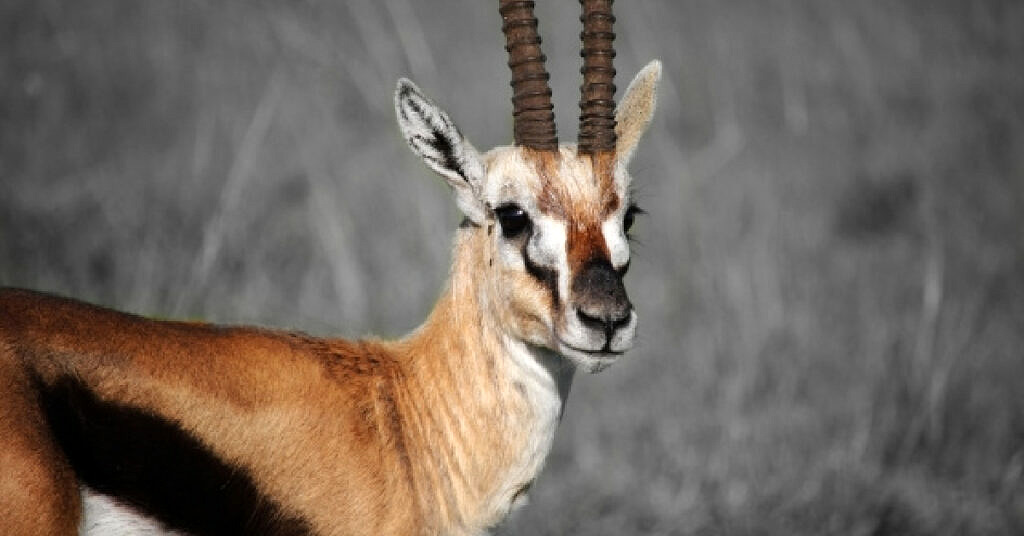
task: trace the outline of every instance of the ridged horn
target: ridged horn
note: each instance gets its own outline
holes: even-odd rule
[[[614,151],[616,143],[615,123],[614,79],[616,72],[613,66],[613,60],[616,54],[613,47],[615,35],[612,30],[615,18],[612,12],[612,4],[614,0],[580,0],[582,11],[580,19],[583,24],[583,30],[580,35],[582,43],[581,55],[583,59],[580,111],[581,109],[578,142],[578,152],[582,154],[591,154],[603,151]]]
[[[513,94],[514,139],[516,145],[546,151],[557,151],[558,143],[551,98],[552,92],[548,83],[550,77],[545,68],[546,57],[540,50],[541,39],[537,30],[538,22],[533,13],[534,0],[499,0],[499,12],[503,18],[502,30],[506,38],[506,50],[509,55],[508,64],[511,70]]]

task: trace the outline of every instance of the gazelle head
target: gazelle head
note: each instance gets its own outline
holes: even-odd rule
[[[396,112],[403,135],[413,150],[453,188],[457,203],[470,225],[469,232],[480,233],[478,258],[486,260],[480,293],[487,296],[489,310],[509,336],[556,351],[589,371],[601,370],[632,346],[638,319],[621,280],[630,265],[629,229],[638,210],[631,197],[628,163],[653,114],[661,65],[655,59],[634,78],[617,109],[614,102],[611,0],[583,0],[583,75],[579,143],[558,145],[548,84],[532,1],[500,0],[514,89],[515,144],[480,154],[462,135],[451,119],[410,81],[400,79],[395,96]]]

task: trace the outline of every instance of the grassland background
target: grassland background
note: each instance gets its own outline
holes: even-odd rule
[[[622,0],[617,3],[620,88],[648,60],[659,57],[666,67],[658,113],[632,167],[644,216],[627,285],[642,315],[638,348],[605,374],[578,377],[551,457],[529,505],[500,530],[500,534],[1023,534],[1024,519],[1024,3],[1009,1]],[[1,0],[0,5],[0,284],[47,290],[149,315],[264,324],[346,336],[402,334],[425,318],[447,273],[451,235],[460,218],[444,186],[407,151],[394,126],[391,93],[396,78],[409,75],[442,104],[479,148],[510,141],[509,87],[495,2],[470,0],[282,1],[248,0]],[[574,139],[578,75],[578,3],[549,0],[538,6],[563,141]]]

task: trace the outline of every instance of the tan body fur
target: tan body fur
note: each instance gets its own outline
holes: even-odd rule
[[[171,418],[221,456],[245,466],[284,507],[310,520],[319,533],[331,534],[334,520],[345,519],[348,525],[365,528],[364,534],[475,533],[503,518],[517,489],[499,489],[511,472],[524,463],[522,451],[535,427],[551,427],[557,415],[536,415],[523,384],[508,380],[521,374],[509,369],[499,331],[484,326],[474,338],[450,329],[455,320],[485,322],[471,292],[472,260],[455,269],[451,292],[444,295],[428,322],[408,338],[397,342],[322,340],[291,333],[149,320],[33,293],[7,290],[0,293],[0,362],[8,378],[34,373],[46,381],[68,373],[78,376],[102,398],[115,400]],[[52,470],[63,463],[53,448],[33,460],[24,460],[18,489],[31,482],[49,493],[34,494],[33,507],[1,508],[32,525],[25,534],[38,534],[40,514],[49,510],[63,528],[77,525],[77,489],[72,478],[56,484]],[[44,444],[41,424],[6,414],[0,420],[0,452],[12,453],[19,444]],[[0,407],[31,413],[31,397],[19,381],[0,390]],[[36,502],[40,496],[52,498],[52,504]],[[528,469],[520,486],[533,477]],[[0,504],[18,496],[4,494]]]
[[[600,258],[618,267],[629,261],[618,242],[628,196],[625,164],[651,115],[660,66],[653,62],[638,78],[624,100],[635,119],[619,121],[633,129],[619,134],[630,141],[619,158],[595,165],[599,158],[577,156],[572,145],[542,160],[519,148],[498,148],[478,159],[482,174],[471,188],[453,183],[460,206],[473,221],[457,230],[451,280],[425,324],[399,341],[320,339],[289,332],[146,319],[32,291],[0,290],[0,535],[73,534],[81,523],[80,483],[50,431],[39,402],[39,389],[72,377],[100,400],[136,409],[175,425],[223,461],[248,473],[260,491],[287,515],[302,519],[314,534],[479,534],[503,519],[543,466],[575,367],[603,368],[631,343],[635,313],[626,329],[603,334],[564,320],[586,301],[572,276],[591,259]],[[503,237],[492,208],[511,198],[533,215],[537,241],[515,242]],[[550,288],[528,274],[519,255],[534,255],[559,277]]]

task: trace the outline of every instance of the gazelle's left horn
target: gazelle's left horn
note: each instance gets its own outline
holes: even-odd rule
[[[614,0],[580,0],[582,11],[580,19],[583,23],[583,30],[580,35],[582,43],[581,55],[584,61],[581,71],[584,78],[581,88],[579,136],[578,137],[578,152],[582,154],[594,154],[600,152],[614,152],[616,145],[615,123],[614,79],[616,72],[613,66],[613,60],[616,54],[613,47],[615,35],[612,30],[615,18],[612,12],[612,4]]]

